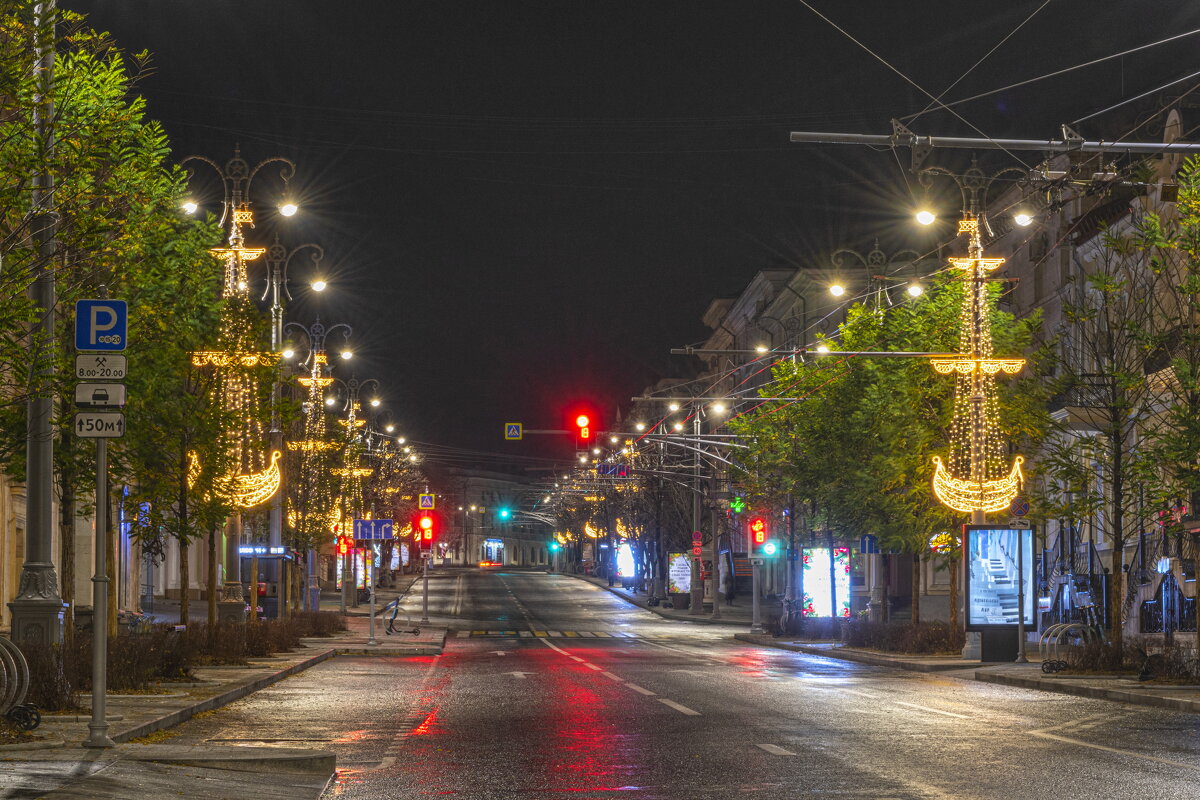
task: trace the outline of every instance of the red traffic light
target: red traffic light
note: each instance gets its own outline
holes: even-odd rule
[[[436,525],[434,518],[431,514],[422,514],[418,517],[414,532],[415,538],[424,546],[432,542]]]
[[[348,554],[350,549],[350,541],[349,537],[339,536],[337,540],[337,550],[338,554],[343,556]]]
[[[581,440],[590,440],[592,435],[591,421],[589,416],[585,414],[579,414],[575,419],[575,424],[578,430],[578,435]]]
[[[752,518],[748,523],[753,544],[760,547],[767,540],[767,528],[766,521],[760,517]]]

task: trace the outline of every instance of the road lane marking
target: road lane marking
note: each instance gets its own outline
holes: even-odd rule
[[[628,682],[627,681],[624,685],[644,695],[649,696],[653,696],[657,694],[650,690],[635,684]]]
[[[843,688],[839,690],[841,691],[864,697],[870,699],[878,699],[877,695],[862,691],[853,689]]]
[[[519,631],[520,638],[521,637],[530,637],[533,635],[530,631],[526,630],[521,630],[523,631]]]
[[[602,671],[602,667],[597,665],[585,662],[584,665],[589,668],[596,671]]]
[[[577,662],[583,663],[586,660],[582,658],[574,655],[568,655],[568,657]]]
[[[961,719],[970,719],[970,716],[939,710],[916,704],[909,703],[901,701],[895,701],[896,705],[904,706],[923,711]]]
[[[658,698],[658,701],[686,715],[700,716],[700,712],[694,710],[666,698]]]
[[[525,679],[527,675],[535,674],[535,673],[528,672],[514,671],[506,673],[503,674],[511,675],[519,679]]]
[[[622,681],[623,679],[616,675],[607,671],[605,671],[601,674],[608,678],[615,681]]]
[[[456,580],[454,603],[452,609],[452,616],[459,616],[461,615],[465,581],[465,574],[460,574]]]
[[[757,744],[756,746],[769,753],[776,755],[783,755],[794,756],[798,754],[779,746],[772,744]]]
[[[1099,750],[1119,755],[1151,761],[1158,763],[1195,771],[1200,771],[1200,765],[1192,764],[1165,759],[1154,756],[1083,741],[1042,731],[1033,731],[1031,735],[1060,742]]]

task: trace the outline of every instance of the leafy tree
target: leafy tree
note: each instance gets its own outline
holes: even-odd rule
[[[794,396],[802,399],[781,406],[767,402],[731,424],[751,444],[739,480],[756,496],[777,504],[788,496],[809,507],[813,524],[836,530],[847,538],[871,532],[879,537],[881,547],[914,554],[913,621],[919,621],[920,560],[926,557],[930,538],[961,525],[961,518],[938,502],[932,491],[933,457],[948,450],[954,383],[936,374],[924,359],[833,356],[802,361],[783,361],[774,368],[774,381],[761,389],[762,396]],[[838,336],[837,350],[947,352],[957,350],[963,283],[943,278],[921,298],[891,307],[859,304],[850,309]],[[1039,438],[1046,422],[1036,399],[1044,394],[1031,376],[1000,385],[1000,413],[1005,435],[1025,447]],[[1015,320],[1010,313],[992,312],[992,327],[997,353],[1019,353],[1029,349],[1039,319]],[[992,285],[993,299],[1002,289]]]

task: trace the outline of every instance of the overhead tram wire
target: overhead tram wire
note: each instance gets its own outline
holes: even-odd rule
[[[853,36],[847,31],[821,12],[816,9],[806,0],[796,0],[801,4],[882,64],[889,70],[944,109],[981,136],[990,141],[998,148],[1009,154],[1013,159],[1027,168],[1031,167],[1024,160],[1010,151],[960,114],[945,104],[907,75]]]
[[[1051,0],[1045,0],[1042,4],[1032,12],[1011,31],[998,42],[986,53],[982,56],[939,94],[935,100],[926,105],[923,110],[912,116],[914,121],[940,103],[943,97],[999,49],[1015,35],[1031,20],[1050,4]]]
[[[947,109],[970,102],[1061,75],[1168,43],[1184,38],[1200,34],[1200,29],[1196,29],[1160,40],[1059,70],[964,98],[939,105]],[[913,120],[926,112],[924,111],[897,118],[901,121]]]

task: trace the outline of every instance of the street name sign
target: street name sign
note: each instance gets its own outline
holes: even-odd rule
[[[118,383],[80,383],[75,386],[75,402],[78,406],[98,408],[115,408],[124,407],[126,400],[126,388],[124,384]]]
[[[89,299],[76,301],[75,348],[80,351],[122,351],[126,349],[127,339],[127,304],[125,300],[103,299]]]
[[[82,380],[121,380],[126,377],[127,365],[127,357],[122,354],[82,354],[75,357],[75,370],[76,378]]]
[[[353,538],[357,541],[376,541],[393,539],[393,520],[389,519],[354,519],[353,524]]]
[[[125,426],[123,413],[118,412],[80,412],[75,415],[74,422],[74,430],[76,435],[85,438],[119,438],[123,435]]]
[[[523,423],[514,423],[510,422],[505,424],[504,429],[504,438],[507,440],[521,440],[523,437]]]
[[[418,508],[422,510],[435,510],[435,495],[431,493],[423,493],[419,495]]]

